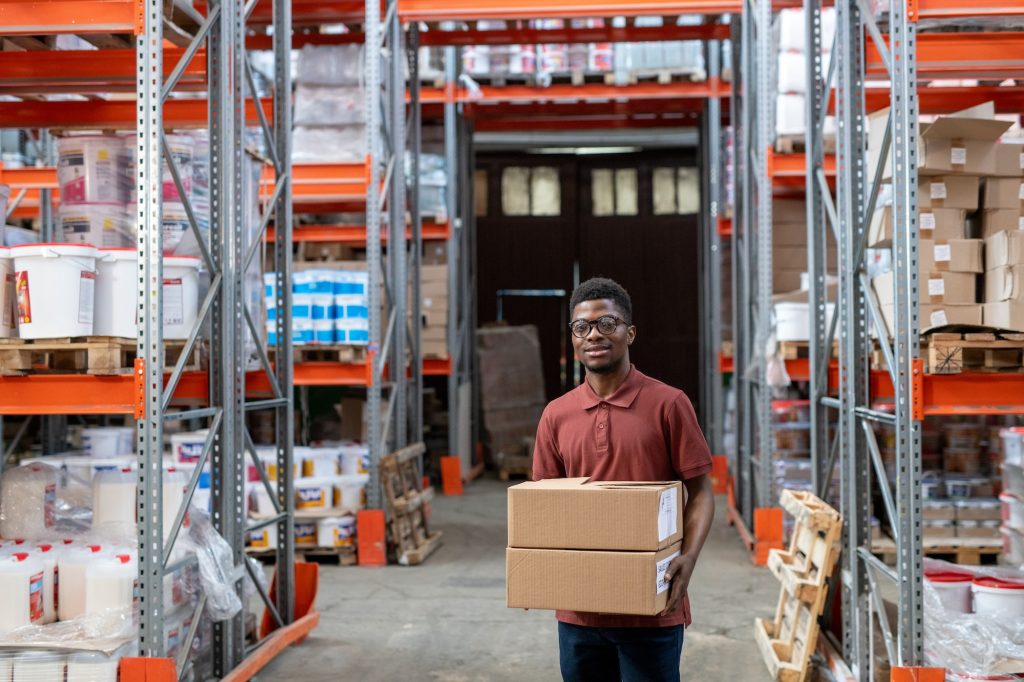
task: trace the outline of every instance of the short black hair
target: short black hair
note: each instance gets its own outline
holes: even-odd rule
[[[573,291],[570,302],[570,315],[580,303],[593,300],[611,300],[621,311],[624,315],[624,321],[628,324],[632,325],[632,305],[629,293],[619,284],[612,279],[601,277],[594,277],[583,282]]]

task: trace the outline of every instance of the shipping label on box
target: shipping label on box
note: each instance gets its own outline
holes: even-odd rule
[[[1024,300],[1024,265],[1015,265],[1007,267],[1000,267],[986,271],[984,286],[984,300],[988,303],[994,303],[1002,301],[1009,301]]]
[[[987,239],[989,237],[1004,231],[1009,231],[1024,230],[1024,210],[1018,208],[1016,209],[1005,209],[985,210],[982,214],[982,237]]]
[[[670,583],[665,580],[665,573],[672,559],[680,554],[681,542],[656,552],[508,548],[506,558],[506,599],[508,608],[546,609],[629,615],[658,615],[668,603]]]
[[[973,211],[978,209],[980,184],[979,178],[972,176],[948,176],[920,177],[918,187],[918,205],[920,212],[935,208],[952,208]]]
[[[592,482],[585,478],[571,478],[527,482],[508,489],[508,539],[510,547],[634,551],[651,551],[660,549],[682,540],[682,487],[680,482]]]
[[[987,178],[985,182],[983,204],[984,209],[1015,209],[1019,211],[1024,201],[1024,181],[1018,178]]]
[[[937,240],[919,239],[919,272],[946,272],[979,273],[984,271],[982,254],[984,245],[982,240],[969,239]]]
[[[1018,231],[1003,231],[995,234],[984,240],[985,246],[985,267],[990,270],[996,268],[1024,264],[1024,232]]]
[[[1024,144],[1016,144],[1002,143],[996,145],[996,170],[995,175],[1002,177],[1020,177],[1024,176]]]

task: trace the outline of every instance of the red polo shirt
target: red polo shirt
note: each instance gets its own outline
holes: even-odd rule
[[[683,392],[646,376],[633,366],[625,381],[615,393],[604,400],[586,382],[547,405],[538,426],[533,467],[534,480],[581,476],[608,481],[649,481],[684,480],[709,473],[711,469],[710,453],[689,400]],[[556,611],[558,621],[590,627],[662,627],[682,624],[690,625],[689,599],[685,599],[677,613],[665,616],[638,616]]]

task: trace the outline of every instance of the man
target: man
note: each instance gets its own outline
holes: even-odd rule
[[[627,682],[678,681],[684,629],[691,622],[686,591],[698,557],[712,523],[714,504],[709,475],[711,456],[690,402],[683,392],[642,374],[629,361],[629,349],[638,334],[632,323],[632,303],[627,291],[611,279],[595,278],[580,284],[571,297],[572,322],[570,326],[576,357],[585,368],[586,380],[578,387],[547,405],[538,427],[533,469],[534,480],[567,477],[589,477],[595,480],[640,481],[682,480],[686,491],[682,553],[670,563],[667,574],[671,581],[668,605],[659,616],[633,616],[557,611],[561,673],[566,682],[622,681]]]

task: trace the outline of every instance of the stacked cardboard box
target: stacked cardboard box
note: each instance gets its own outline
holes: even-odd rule
[[[537,425],[546,403],[546,398],[541,361],[540,344],[536,326],[496,326],[477,330],[477,338],[481,399],[485,426],[493,459],[499,468],[503,466],[506,457],[517,457],[522,455],[524,439],[535,437]]]
[[[603,613],[656,615],[667,605],[670,584],[664,574],[672,559],[680,553],[683,530],[683,495],[681,482],[589,482],[585,477],[524,483],[508,489],[507,607],[514,608],[557,609]]]
[[[448,326],[449,304],[448,273],[447,265],[421,265],[421,312],[423,324],[421,335],[421,348],[423,356],[427,358],[443,358],[448,356]]]
[[[1022,168],[1024,157],[1022,145],[999,145],[996,157],[1004,162],[997,164],[997,171],[1005,173],[1016,172],[1015,177],[990,177],[986,179],[983,198],[982,231],[986,245],[985,265],[984,319],[987,326],[1018,331],[1024,330],[1024,230],[1024,180]]]
[[[808,240],[806,216],[806,205],[803,200],[777,199],[773,201],[772,212],[773,221],[772,232],[772,260],[773,294],[794,292],[802,288],[802,274],[807,272],[807,252]],[[827,273],[836,273],[836,250],[834,240],[826,225],[822,225],[821,229],[826,231],[827,243]]]

